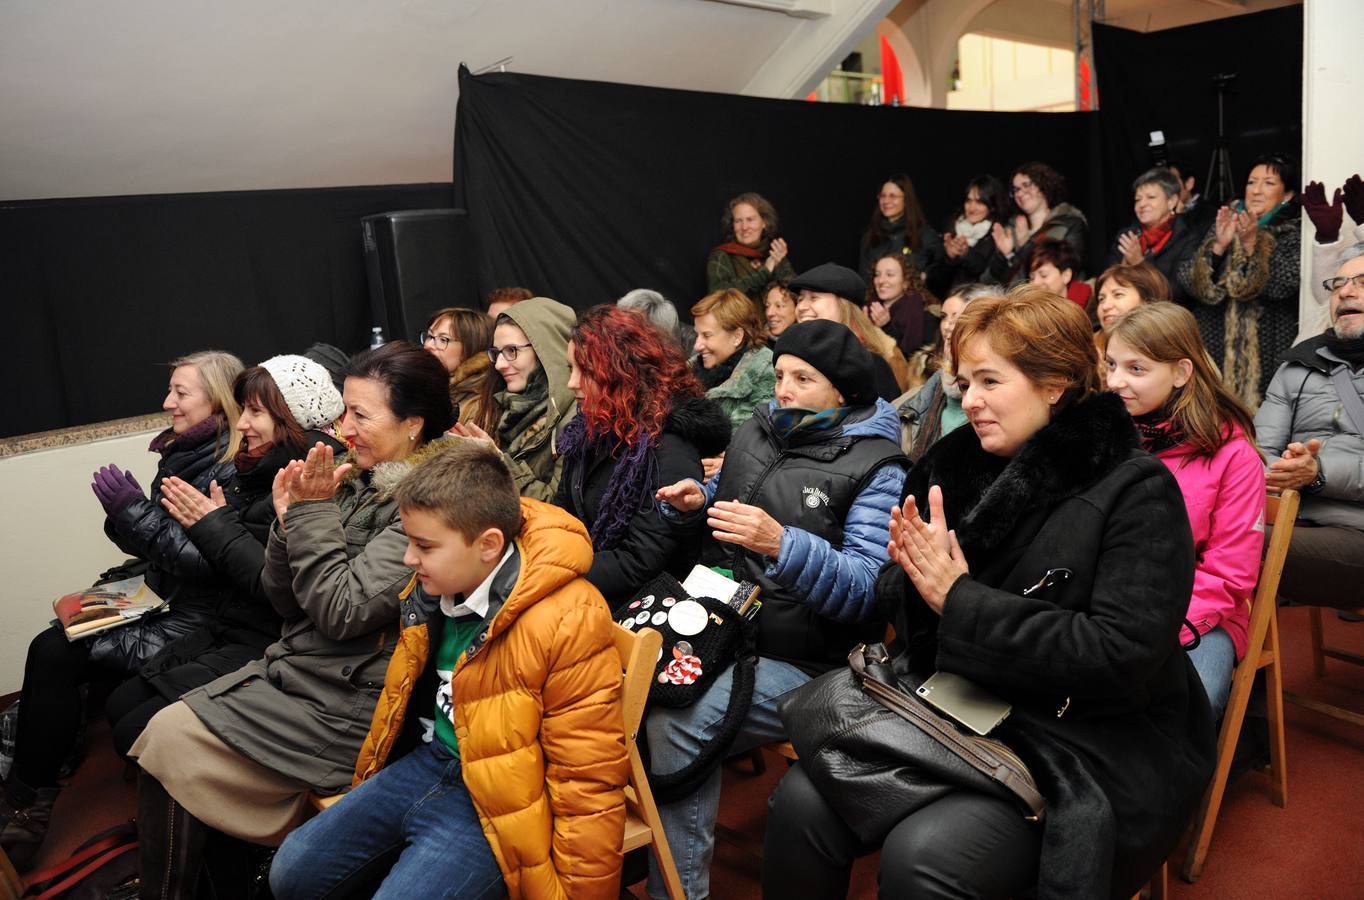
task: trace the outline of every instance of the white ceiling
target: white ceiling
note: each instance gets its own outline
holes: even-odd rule
[[[513,72],[740,93],[792,38],[822,24],[774,11],[703,0],[222,0],[11,0],[0,5],[0,200],[444,181],[451,179],[451,151],[459,62],[476,70],[509,55]],[[872,28],[890,2],[839,0],[842,7],[877,13],[864,27]]]

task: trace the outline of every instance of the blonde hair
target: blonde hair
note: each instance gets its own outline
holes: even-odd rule
[[[992,349],[1018,368],[1034,384],[1062,389],[1062,394],[1055,411],[1101,392],[1098,358],[1088,317],[1078,305],[1039,286],[1022,283],[1002,297],[985,297],[972,302],[957,320],[951,339],[952,357],[955,365],[961,358],[961,348],[974,337],[983,337]]]
[[[732,287],[708,294],[691,307],[690,312],[694,319],[702,315],[712,315],[721,329],[729,331],[738,330],[742,332],[745,346],[752,346],[764,340],[766,336],[765,329],[753,301],[745,294]]]
[[[1176,387],[1164,406],[1175,429],[1185,433],[1187,442],[1195,448],[1197,456],[1212,457],[1227,442],[1232,426],[1238,426],[1252,445],[1255,440],[1254,421],[1249,409],[1229,390],[1215,369],[1201,339],[1196,319],[1187,309],[1175,303],[1156,303],[1137,307],[1120,317],[1104,337],[1102,353],[1114,338],[1121,338],[1131,349],[1155,362],[1169,364],[1188,359],[1192,365],[1191,377],[1184,387]]]
[[[241,415],[241,410],[235,398],[234,385],[236,379],[245,367],[237,356],[224,351],[209,350],[193,353],[171,361],[172,368],[187,366],[196,368],[202,386],[209,397],[214,413],[221,415],[220,429],[226,428],[228,435],[227,447],[218,459],[224,462],[232,461],[240,448],[241,436],[235,425]]]

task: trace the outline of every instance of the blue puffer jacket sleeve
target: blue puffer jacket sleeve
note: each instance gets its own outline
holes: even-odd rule
[[[835,549],[827,540],[795,527],[784,526],[778,558],[766,570],[767,576],[789,589],[793,595],[804,598],[820,615],[839,622],[860,622],[871,618],[875,607],[874,590],[877,572],[888,559],[889,523],[891,509],[898,504],[905,477],[903,467],[896,465],[886,465],[876,471],[856,498],[845,521],[843,549]]]

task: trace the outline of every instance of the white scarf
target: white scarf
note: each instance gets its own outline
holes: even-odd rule
[[[955,224],[955,234],[965,238],[970,246],[974,246],[980,239],[989,234],[993,224],[989,219],[984,219],[977,223],[971,224],[963,217],[959,217]]]

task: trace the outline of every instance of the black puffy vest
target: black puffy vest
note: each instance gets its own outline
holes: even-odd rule
[[[762,508],[781,525],[798,528],[828,540],[838,550],[842,545],[844,523],[855,500],[873,474],[888,463],[908,464],[898,444],[883,437],[845,435],[843,428],[799,434],[789,445],[774,434],[769,410],[760,407],[751,420],[739,429],[727,450],[714,500],[735,500]],[[764,574],[772,560],[737,545],[721,544],[708,535],[704,562],[733,569],[735,580],[749,580],[761,587],[762,608],[758,621],[758,651],[761,656],[786,661],[814,674],[844,664],[849,650],[859,642],[881,640],[888,620],[882,614],[865,623],[840,623],[816,614],[812,607]]]

